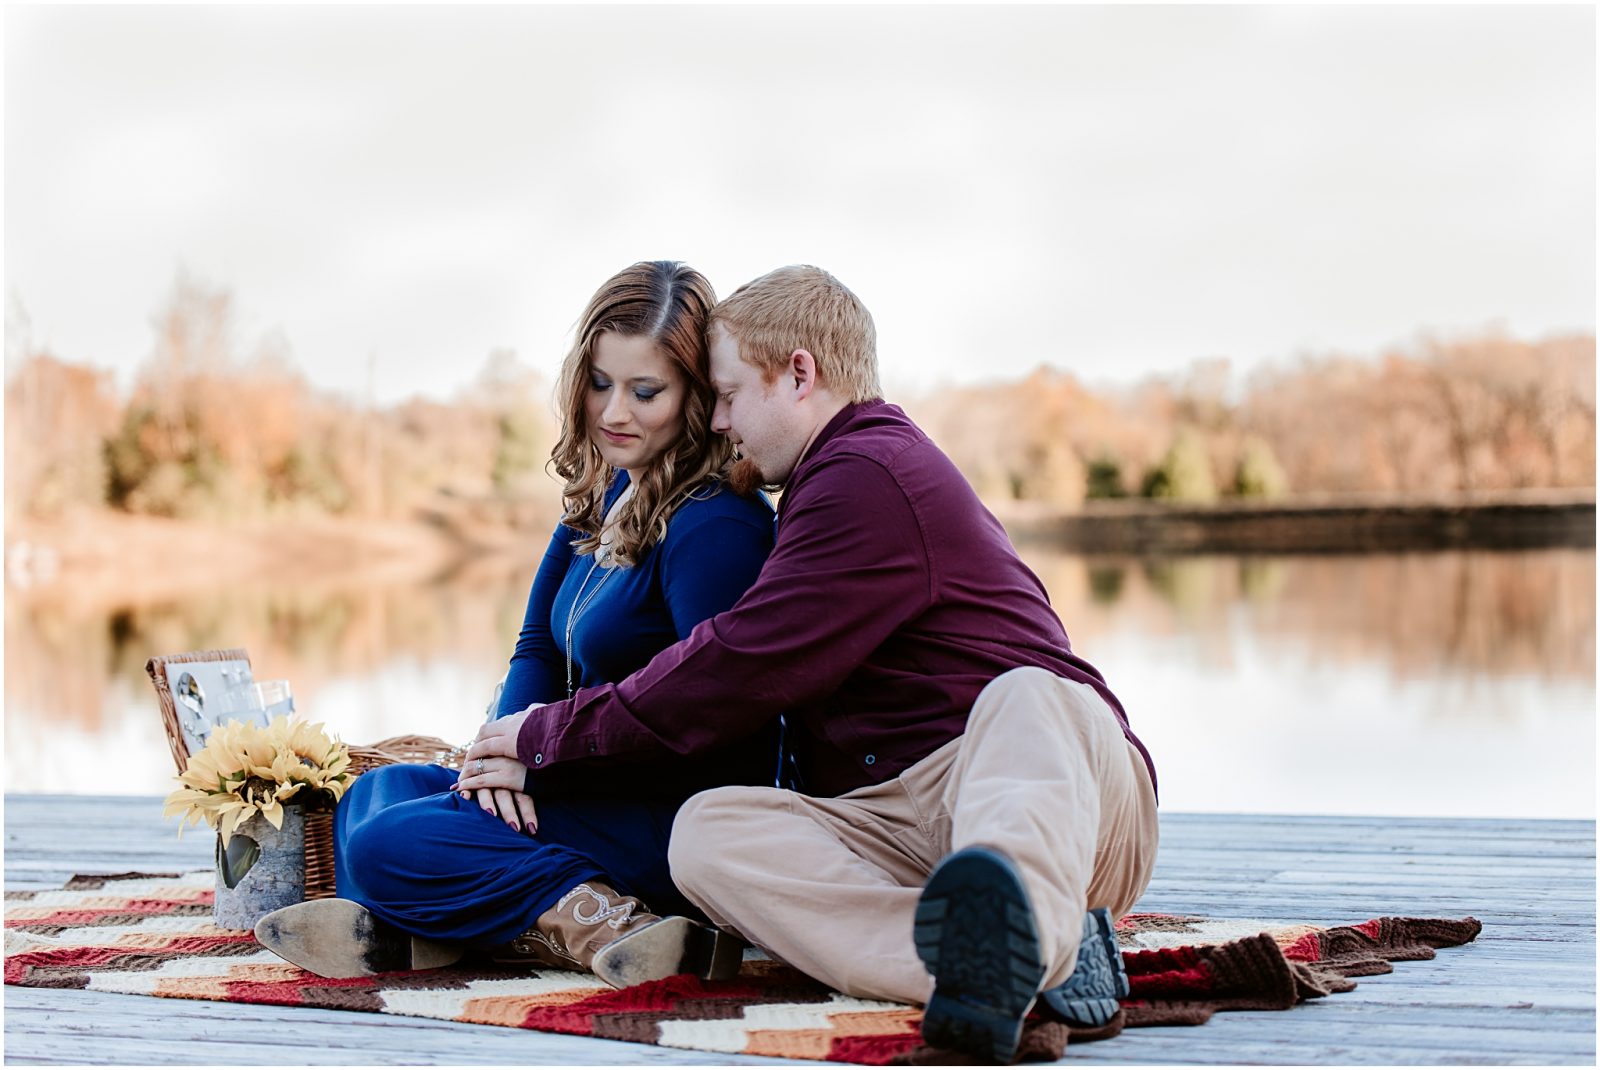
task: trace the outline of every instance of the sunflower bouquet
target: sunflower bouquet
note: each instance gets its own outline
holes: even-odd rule
[[[282,828],[284,803],[335,804],[354,778],[349,770],[350,756],[344,744],[326,734],[322,724],[291,720],[279,715],[264,728],[246,721],[233,721],[218,726],[201,751],[190,757],[185,772],[175,778],[183,785],[166,798],[163,816],[181,815],[179,830],[202,821],[219,830],[224,848],[239,825],[258,812],[276,828]]]

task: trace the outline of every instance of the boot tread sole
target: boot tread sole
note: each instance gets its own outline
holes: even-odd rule
[[[1044,1003],[1072,1024],[1097,1027],[1110,1022],[1120,1009],[1120,999],[1129,996],[1130,985],[1110,914],[1105,908],[1096,908],[1086,913],[1083,937],[1078,954],[1078,962],[1071,976],[1064,983],[1044,994]]]
[[[929,1044],[999,1063],[1010,1063],[1020,1039],[1023,1019],[1036,997],[1044,971],[1033,914],[1024,889],[1008,859],[985,848],[968,848],[947,858],[928,880],[915,913],[914,940],[918,953],[935,980],[935,991],[924,1013],[922,1035]]]

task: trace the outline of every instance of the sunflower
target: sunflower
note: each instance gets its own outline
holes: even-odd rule
[[[163,817],[180,815],[179,836],[185,827],[203,822],[219,830],[225,847],[239,825],[258,812],[276,828],[281,828],[285,800],[337,802],[351,781],[348,748],[324,731],[324,726],[279,716],[265,728],[241,720],[219,726],[201,751],[190,756],[185,771],[176,778],[181,786],[166,798]]]

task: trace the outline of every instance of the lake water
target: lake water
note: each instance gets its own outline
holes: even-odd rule
[[[1104,672],[1158,762],[1163,806],[1170,810],[1593,818],[1595,797],[1595,553],[1582,550],[1244,558],[1226,556],[1154,559],[1083,557],[1024,546],[1080,652]],[[331,576],[294,582],[245,577],[228,589],[121,606],[107,593],[66,588],[8,593],[5,624],[5,790],[13,792],[165,794],[174,772],[144,662],[151,655],[215,646],[247,646],[258,678],[291,679],[300,711],[354,743],[414,732],[461,742],[473,736],[520,625],[535,555],[523,566],[480,561],[447,574],[407,582]]]

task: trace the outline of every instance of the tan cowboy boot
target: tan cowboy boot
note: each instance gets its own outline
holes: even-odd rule
[[[567,969],[588,969],[616,989],[686,973],[715,981],[736,976],[742,959],[742,944],[734,937],[680,916],[662,918],[650,913],[639,899],[622,895],[596,880],[576,886],[536,920],[534,927],[511,942],[507,953],[496,956],[499,961],[525,961]]]
[[[492,960],[498,963],[514,965],[537,965],[568,970],[583,971],[588,968],[576,959],[554,936],[546,934],[536,927],[528,930],[514,939],[507,945],[491,953]],[[539,919],[540,924],[549,916],[548,912]]]
[[[257,922],[254,931],[257,941],[280,957],[318,976],[337,979],[358,977],[399,970],[422,970],[452,965],[466,954],[465,945],[435,942],[401,930],[377,917],[363,905],[347,899],[329,898],[296,903],[268,913]]]

